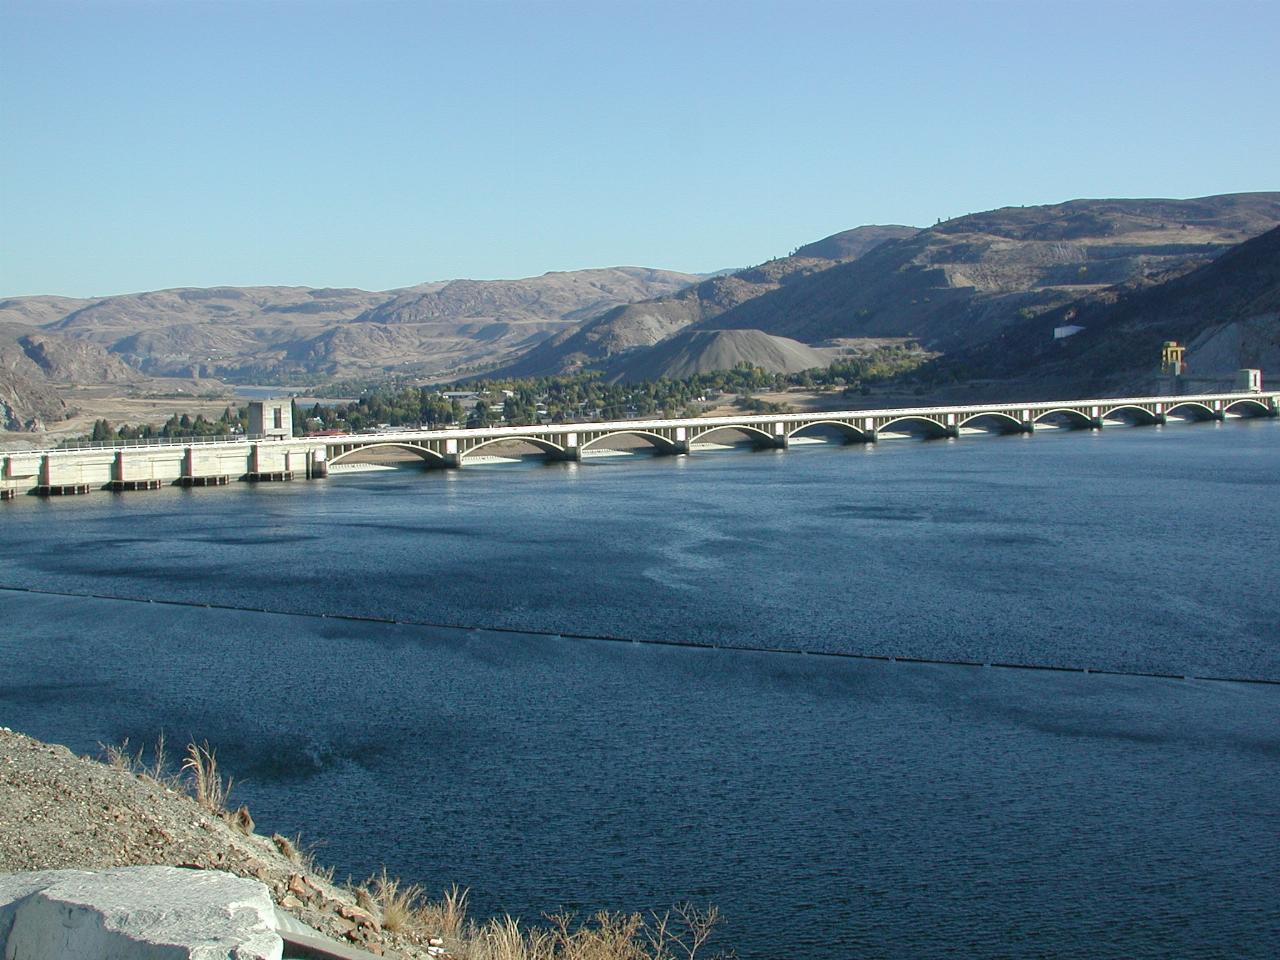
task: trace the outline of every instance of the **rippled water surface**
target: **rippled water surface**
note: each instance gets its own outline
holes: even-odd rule
[[[959,441],[696,454],[687,458],[599,458],[582,463],[350,475],[320,482],[18,502],[0,509],[0,584],[81,596],[0,591],[0,723],[89,752],[99,740],[210,737],[262,829],[325,840],[319,857],[360,878],[380,866],[430,886],[470,884],[476,911],[536,914],[557,907],[643,909],[686,899],[717,902],[727,915],[720,942],[746,957],[1275,956],[1280,925],[1280,685],[1130,675],[1280,679],[1280,423],[1268,421]],[[1092,668],[1109,674],[941,665],[764,652],[737,647]],[[713,644],[698,648],[563,638],[556,632]],[[87,594],[214,604],[213,609],[91,598]],[[349,615],[414,622],[358,622]]]

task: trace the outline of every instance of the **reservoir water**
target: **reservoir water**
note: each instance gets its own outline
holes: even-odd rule
[[[727,917],[715,942],[746,957],[1275,957],[1280,941],[1280,421],[1253,421],[999,438],[590,460],[586,462],[341,475],[327,481],[10,502],[0,516],[0,724],[92,753],[100,742],[210,739],[263,832],[302,833],[343,878],[388,870],[437,891],[453,881],[471,887],[474,912],[536,917],[555,908],[645,910],[685,900],[716,903]],[[816,655],[825,653],[975,662],[974,666]],[[566,638],[563,633],[665,642],[656,644]],[[1004,663],[1077,668],[1071,671],[1010,669]]]

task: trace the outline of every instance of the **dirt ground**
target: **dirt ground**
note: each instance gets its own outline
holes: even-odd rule
[[[12,449],[30,449],[56,446],[60,441],[91,434],[95,420],[104,418],[116,426],[123,424],[138,425],[149,423],[159,426],[175,414],[203,415],[210,419],[218,418],[233,399],[234,390],[218,381],[164,380],[126,386],[118,384],[92,386],[56,385],[57,390],[75,412],[70,419],[47,425],[46,431],[38,433],[0,433],[0,447]]]

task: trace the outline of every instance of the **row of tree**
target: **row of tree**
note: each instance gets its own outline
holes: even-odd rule
[[[359,431],[383,425],[398,426],[486,425],[501,422],[515,425],[582,420],[695,416],[723,396],[733,396],[739,408],[756,412],[779,412],[783,406],[752,396],[761,392],[781,392],[790,388],[841,389],[847,394],[870,391],[870,383],[917,370],[927,357],[917,347],[893,344],[838,360],[827,367],[791,374],[772,373],[744,362],[733,369],[679,378],[632,383],[610,382],[597,372],[521,379],[482,379],[441,387],[388,384],[366,390],[357,400],[314,405],[305,412],[293,401],[293,434],[326,430]],[[82,439],[102,441],[236,435],[247,432],[247,409],[227,407],[218,419],[210,420],[201,415],[176,414],[161,426],[114,426],[105,419],[96,421],[91,435]],[[466,394],[467,402],[452,394]]]
[[[157,427],[151,424],[114,426],[106,418],[95,420],[91,433],[79,440],[106,441],[163,439],[228,436],[245,433],[247,426],[247,410],[228,406],[217,420],[210,420],[200,413],[193,417],[186,413],[173,415],[162,425]]]
[[[868,352],[843,358],[826,367],[793,374],[771,373],[757,366],[742,363],[733,369],[677,379],[663,379],[633,383],[607,381],[597,372],[519,379],[480,379],[443,387],[385,386],[368,390],[357,401],[311,407],[306,420],[313,428],[360,430],[386,423],[392,426],[507,423],[518,425],[542,421],[561,422],[576,420],[658,416],[696,416],[705,404],[724,394],[738,397],[738,405],[760,410],[778,408],[750,395],[764,391],[782,392],[790,388],[842,388],[846,393],[869,392],[868,384],[917,369],[926,358],[918,347],[890,344]],[[465,405],[447,393],[476,393],[480,401]]]

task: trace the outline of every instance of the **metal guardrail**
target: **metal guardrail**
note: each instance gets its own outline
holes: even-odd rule
[[[264,435],[258,434],[249,435],[238,434],[220,436],[160,437],[93,441],[66,441],[51,450],[88,450],[145,447],[187,446],[195,444],[214,443],[222,444],[260,440],[264,439]]]

